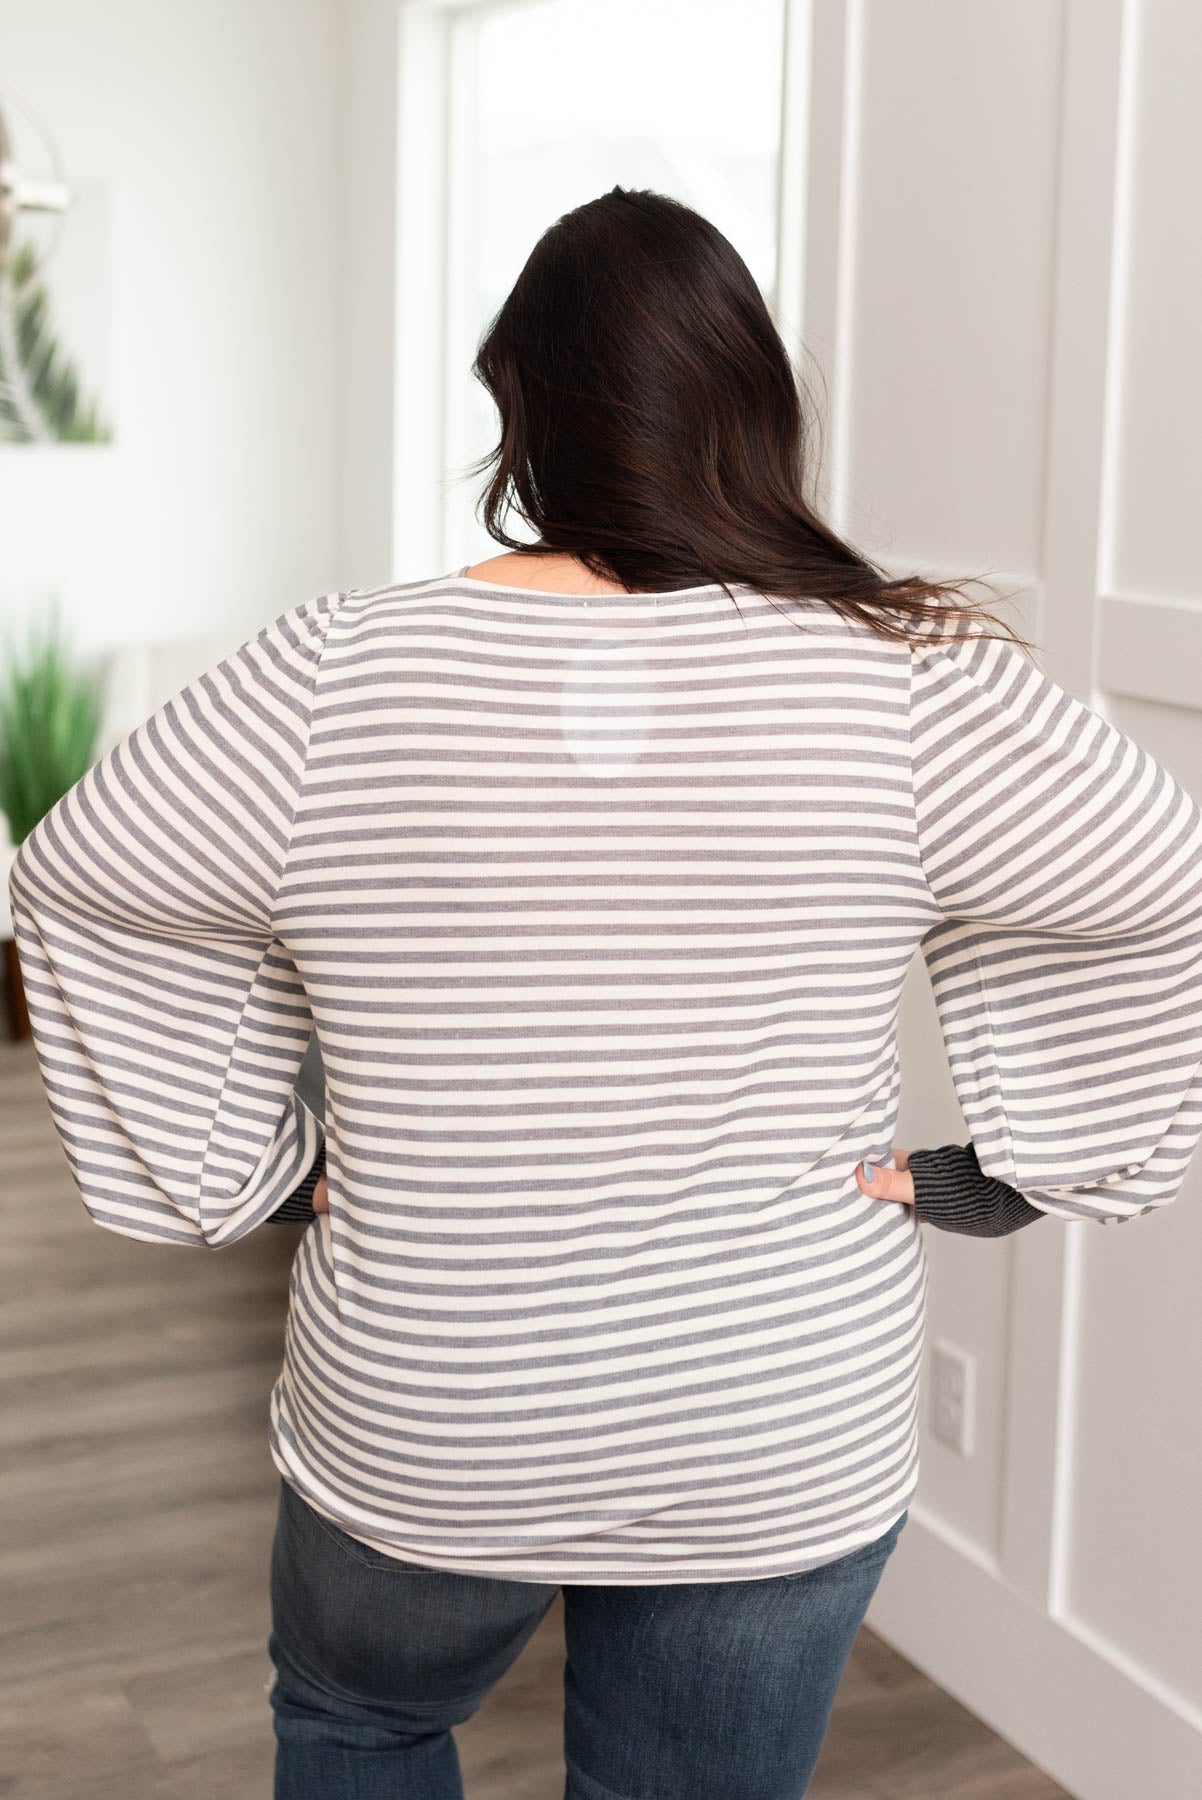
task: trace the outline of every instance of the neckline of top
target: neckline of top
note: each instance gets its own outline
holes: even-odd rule
[[[484,591],[528,597],[540,600],[568,600],[591,604],[619,604],[635,602],[664,603],[700,594],[725,593],[720,582],[712,582],[668,591],[576,593],[518,587],[485,580],[468,575],[470,563],[453,572],[451,579],[465,582]],[[737,593],[748,594],[752,592],[750,584],[733,582],[729,586]]]

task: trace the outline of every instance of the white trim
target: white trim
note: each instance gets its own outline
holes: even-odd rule
[[[1095,1800],[1180,1800],[1202,1792],[1202,1719],[1189,1701],[1077,1621],[1052,1619],[992,1572],[987,1559],[975,1554],[916,1502],[865,1621],[938,1684],[1075,1795]]]
[[[1046,672],[1088,704],[1094,703],[1095,597],[1102,458],[1082,448],[1101,445],[1102,394],[1109,330],[1108,294],[1123,0],[1066,0],[1063,19],[1058,183],[1048,393],[1042,571],[1035,636]],[[1003,1580],[1042,1613],[1062,1609],[1067,1585],[1072,1489],[1071,1445],[1081,1245],[1070,1230],[1034,1242],[1020,1236],[1011,1262],[1004,1449],[999,1544]]]
[[[1005,1583],[1041,1612],[1046,1609],[1053,1586],[1054,1515],[1057,1478],[1063,1474],[1059,1453],[1064,1416],[1064,1394],[1059,1375],[1065,1340],[1071,1230],[1040,1228],[1015,1235],[1008,1272],[1007,1341],[1003,1406],[1003,1442],[999,1497],[998,1574]]]
[[[784,38],[781,79],[781,128],[777,188],[777,261],[772,306],[774,320],[792,360],[799,362],[803,348],[804,294],[808,224],[809,148],[809,93],[811,85],[812,0],[784,0]]]
[[[339,89],[344,124],[336,147],[342,193],[336,232],[337,286],[340,317],[336,395],[337,419],[337,564],[340,582],[378,581],[392,564],[396,437],[396,320],[399,36],[402,12],[397,0],[357,0],[341,14]]]
[[[1048,1617],[1065,1622],[1069,1607],[1068,1593],[1071,1575],[1071,1536],[1076,1495],[1074,1483],[1077,1404],[1080,1381],[1084,1242],[1080,1225],[1060,1233],[1064,1241],[1058,1325],[1059,1330],[1054,1431],[1052,1444],[1046,1597]]]
[[[1097,680],[1101,691],[1194,710],[1202,710],[1202,596],[1132,596],[1102,594],[1098,601],[1100,623]]]
[[[1124,0],[1065,0],[1060,149],[1046,449],[1044,538],[1041,559],[1048,600],[1040,630],[1053,676],[1070,690],[1085,696],[1094,689],[1095,600],[1103,500],[1103,435],[1106,419],[1105,391],[1110,340],[1115,218],[1114,185],[1118,153],[1124,31]]]
[[[839,378],[847,373],[840,359],[839,332],[849,308],[841,299],[841,282],[850,272],[839,247],[846,227],[847,73],[848,31],[847,0],[812,0],[809,23],[809,64],[810,84],[807,138],[806,244],[803,274],[801,329],[805,355],[803,374],[813,368],[822,386],[817,398],[825,433],[823,466],[815,482],[820,509],[837,525],[839,500],[831,491],[837,484],[837,471],[846,461],[846,422],[840,413]]]
[[[864,74],[865,0],[846,0],[843,62],[838,223],[837,229],[833,360],[829,418],[830,514],[835,531],[846,537],[851,531],[851,404],[854,375],[854,348],[858,234],[857,217],[859,200]]]
[[[475,136],[479,80],[478,27],[480,12],[495,9],[474,5],[457,9],[450,17],[447,33],[447,66],[444,182],[443,341],[441,381],[442,472],[438,484],[438,553],[435,566],[444,568],[455,564],[469,542],[470,515],[475,495],[460,478],[463,467],[478,451],[466,432],[464,389],[468,345],[472,336],[471,302],[473,261],[479,206]]]
[[[392,580],[417,579],[442,565],[440,486],[444,464],[442,391],[445,356],[445,239],[446,127],[448,104],[448,7],[439,0],[401,0],[398,87],[396,308]]]
[[[1108,310],[1098,534],[1097,586],[1102,592],[1116,585],[1117,534],[1124,392],[1124,373],[1130,293],[1134,152],[1143,0],[1123,0],[1115,131],[1114,184]]]

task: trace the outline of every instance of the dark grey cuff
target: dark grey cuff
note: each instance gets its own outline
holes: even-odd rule
[[[317,1216],[312,1205],[312,1196],[318,1180],[325,1170],[326,1156],[324,1139],[314,1162],[301,1182],[267,1218],[265,1222],[311,1221]]]
[[[973,1143],[910,1152],[907,1165],[914,1181],[916,1216],[940,1229],[956,1233],[985,1237],[1004,1236],[1048,1214],[1031,1205],[1019,1190],[996,1178],[986,1176],[981,1169]]]

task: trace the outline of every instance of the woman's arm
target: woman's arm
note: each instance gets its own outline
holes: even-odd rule
[[[931,641],[914,651],[911,720],[915,813],[923,872],[942,916],[921,940],[956,1090],[982,1172],[1018,1191],[1032,1207],[1068,1219],[1118,1223],[1172,1202],[1202,1134],[1202,808],[1147,751],[1046,676],[1020,649],[1007,641],[975,635],[959,642]]]
[[[306,764],[315,685],[325,634],[342,596],[326,595],[282,615],[220,664],[186,687],[89,770],[26,838],[14,863],[9,892],[34,1041],[54,1122],[85,1205],[96,1223],[131,1237],[213,1248],[233,1241],[261,1223],[306,1178],[324,1141],[321,1121],[294,1088],[313,1022],[293,956],[275,933],[273,918]]]

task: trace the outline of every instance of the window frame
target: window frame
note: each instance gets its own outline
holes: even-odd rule
[[[463,137],[476,77],[471,26],[482,16],[524,8],[530,0],[398,0],[397,56],[395,329],[392,482],[392,580],[417,580],[450,569],[463,548],[451,526],[458,502],[469,512],[476,498],[454,479],[474,448],[456,440],[455,380],[461,372],[449,365],[448,343],[464,339],[462,310],[470,303],[471,208]],[[805,271],[808,110],[814,0],[783,0],[784,36],[781,70],[781,128],[776,195],[777,269],[769,308],[792,354],[800,351]]]

